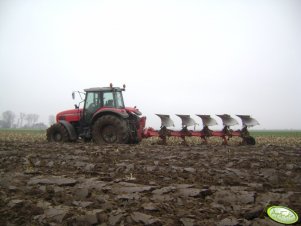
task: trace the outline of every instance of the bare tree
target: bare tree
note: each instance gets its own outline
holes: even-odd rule
[[[23,127],[30,127],[32,124],[32,118],[30,114],[27,114],[25,118],[26,122],[25,126]]]
[[[30,113],[32,114],[27,114],[25,118],[27,122],[27,125],[26,126],[30,128],[32,128],[34,125],[35,124],[37,123],[39,116],[38,114],[34,114]]]
[[[19,127],[22,128],[23,126],[23,122],[26,116],[26,114],[21,112],[19,116]]]
[[[49,115],[48,121],[49,119],[49,125],[51,125],[55,124],[56,120],[55,122],[55,116],[53,115]]]
[[[39,118],[39,115],[37,114],[32,114],[33,121],[33,125],[36,124]]]
[[[33,123],[33,118],[32,114],[27,114],[25,118],[25,119],[27,122],[25,126],[29,128],[32,127]]]
[[[8,110],[8,111],[3,112],[2,115],[3,121],[3,125],[1,125],[5,128],[12,128],[13,125],[15,120],[15,116],[14,112]]]
[[[32,114],[26,114],[25,119],[27,122],[25,126],[23,127],[29,128],[33,128],[36,123],[37,123],[39,116],[38,114],[34,114],[30,113]]]

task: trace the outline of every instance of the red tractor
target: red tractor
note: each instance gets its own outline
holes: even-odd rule
[[[110,83],[110,87],[94,88],[86,89],[85,94],[84,105],[82,109],[75,105],[75,109],[63,111],[57,114],[56,119],[56,123],[47,129],[47,140],[57,142],[75,141],[80,138],[88,141],[93,139],[97,143],[138,143],[141,141],[146,119],[145,117],[140,117],[141,113],[136,107],[133,108],[124,106],[122,91],[125,91],[125,86],[122,87],[124,88],[114,87]],[[72,94],[74,100],[74,91]]]

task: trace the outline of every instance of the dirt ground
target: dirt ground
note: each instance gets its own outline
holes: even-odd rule
[[[101,146],[83,142],[59,144],[49,143],[45,141],[0,141],[0,225],[100,225],[104,226],[125,225],[168,225],[172,226],[213,225],[280,225],[267,217],[263,210],[270,205],[284,205],[294,210],[301,216],[301,145],[282,146],[270,144],[260,144],[253,146],[239,146],[232,144],[228,146],[191,144],[190,146],[174,145],[163,146],[146,143],[138,145],[107,145]]]

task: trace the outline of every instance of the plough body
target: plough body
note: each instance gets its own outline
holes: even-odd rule
[[[241,144],[251,145],[255,145],[256,142],[254,137],[250,136],[248,128],[259,124],[255,119],[247,115],[236,115],[241,119],[243,128],[240,130],[233,131],[230,127],[238,124],[237,120],[226,114],[217,116],[221,118],[224,128],[220,131],[214,131],[208,128],[211,126],[217,125],[216,120],[209,115],[196,115],[202,119],[203,127],[201,131],[191,130],[188,129],[189,126],[195,126],[198,124],[188,115],[176,115],[182,119],[182,129],[178,131],[169,129],[167,128],[175,125],[169,115],[156,114],[161,120],[161,125],[160,130],[156,130],[152,128],[148,128],[144,129],[143,134],[143,138],[156,137],[161,138],[161,144],[167,144],[167,137],[177,137],[182,139],[183,144],[187,144],[185,137],[199,137],[202,139],[202,143],[207,144],[209,137],[219,137],[223,140],[222,144],[227,146],[228,140],[232,137],[240,137],[242,140]]]

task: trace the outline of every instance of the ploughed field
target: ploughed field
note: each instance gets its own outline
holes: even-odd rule
[[[167,146],[155,145],[156,139],[147,140],[138,145],[99,145],[81,142],[59,144],[46,142],[45,132],[11,131],[0,131],[0,225],[132,225],[182,225],[186,226],[197,225],[279,225],[268,218],[264,213],[264,208],[270,205],[283,205],[291,208],[301,216],[301,134],[284,135],[266,134],[254,135],[259,143],[254,146],[238,146],[239,140],[232,139],[228,146],[220,146],[221,140],[209,139],[209,145],[201,145],[198,139],[188,139],[188,146],[179,145],[179,140],[170,140]]]

